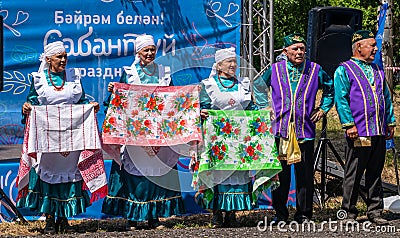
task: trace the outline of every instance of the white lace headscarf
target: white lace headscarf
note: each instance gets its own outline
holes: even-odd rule
[[[138,55],[138,52],[145,47],[150,46],[155,46],[155,44],[153,36],[149,35],[141,35],[137,37],[135,41],[135,53],[136,51],[135,59],[133,64],[136,64],[140,62],[140,59]]]
[[[46,57],[50,57],[56,54],[61,53],[66,51],[64,45],[65,44],[61,41],[57,41],[48,44],[44,47],[44,51],[40,56],[39,60],[41,61],[40,68],[39,66],[38,72],[43,72],[45,68],[46,69],[49,68],[49,65],[46,60]]]
[[[215,62],[212,67],[211,74],[210,72],[209,78],[210,78],[214,77],[217,73],[217,69],[216,68],[218,63],[226,59],[231,58],[236,58],[236,54],[234,46],[230,48],[222,49],[216,51],[215,56]]]

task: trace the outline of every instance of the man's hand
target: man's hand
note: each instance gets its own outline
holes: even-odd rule
[[[207,119],[208,115],[208,110],[206,109],[201,109],[200,115],[203,120]]]
[[[388,140],[392,139],[394,135],[395,129],[395,127],[393,126],[387,126],[386,131],[386,135],[385,139]]]
[[[357,139],[358,137],[358,130],[356,126],[355,125],[351,127],[347,129],[346,128],[346,133],[347,137],[348,137],[353,140]]]
[[[270,120],[271,122],[275,120],[275,114],[272,108],[273,107],[267,106],[269,107],[266,107],[259,110],[268,110],[270,113]]]
[[[318,108],[316,109],[314,109],[311,114],[311,118],[309,119],[311,119],[313,123],[317,123],[320,119],[322,119],[324,115],[325,115],[323,111]]]
[[[22,107],[22,113],[26,115],[29,114],[32,109],[32,105],[30,103],[26,102],[25,102]]]

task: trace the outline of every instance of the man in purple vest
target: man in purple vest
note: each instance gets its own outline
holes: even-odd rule
[[[272,204],[276,212],[273,222],[277,225],[280,221],[286,223],[289,215],[286,205],[291,181],[291,164],[294,163],[296,182],[296,212],[293,218],[299,223],[303,223],[312,219],[313,187],[314,145],[315,133],[315,123],[321,119],[330,109],[334,102],[334,91],[332,79],[318,64],[305,60],[306,41],[300,34],[290,34],[284,38],[284,54],[286,59],[273,64],[264,74],[262,78],[254,81],[254,94],[265,93],[269,87],[271,88],[273,120],[273,128],[279,153],[282,170],[279,175],[280,186],[272,192]],[[268,97],[256,97],[258,107],[263,108],[269,106]],[[316,94],[320,87],[323,91],[319,107],[315,108]]]
[[[334,73],[335,95],[335,100],[336,106],[342,126],[346,131],[346,139],[350,150],[346,160],[345,175],[343,185],[343,194],[342,209],[347,212],[347,219],[354,220],[357,216],[356,203],[361,179],[365,171],[365,186],[367,189],[367,215],[370,221],[379,225],[383,225],[389,223],[381,215],[383,207],[383,198],[381,182],[381,175],[384,165],[386,149],[385,139],[393,139],[395,123],[395,119],[390,94],[384,78],[384,74],[383,69],[372,63],[377,52],[376,41],[372,32],[364,30],[360,30],[355,32],[352,37],[352,57],[348,61],[341,63]]]

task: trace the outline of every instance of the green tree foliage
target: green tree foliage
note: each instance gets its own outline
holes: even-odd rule
[[[377,0],[274,0],[274,15],[275,33],[274,37],[275,43],[275,49],[280,49],[283,45],[283,37],[288,34],[295,32],[298,32],[306,35],[308,26],[308,11],[315,7],[334,6],[360,9],[363,13],[363,28],[376,32],[377,26],[378,7],[381,5],[381,1]],[[393,0],[394,5],[392,8],[393,15],[394,45],[394,61],[400,64],[400,28],[400,10],[399,1]]]

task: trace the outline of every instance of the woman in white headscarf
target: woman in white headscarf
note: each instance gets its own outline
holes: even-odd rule
[[[250,80],[247,78],[243,78],[236,76],[236,72],[238,65],[234,48],[216,50],[215,56],[215,62],[209,77],[201,81],[202,88],[200,94],[201,118],[206,120],[208,116],[207,109],[218,110],[253,110],[257,108],[252,101]],[[251,178],[248,171],[233,171],[231,175],[219,181],[213,181],[216,185],[212,188],[213,192],[213,199],[209,202],[203,202],[205,193],[196,193],[196,202],[204,208],[213,210],[213,216],[211,223],[213,227],[233,227],[238,225],[236,218],[235,211],[244,210],[253,210]],[[222,211],[226,212],[224,220]]]
[[[32,210],[46,215],[46,225],[44,229],[45,233],[65,232],[72,231],[67,218],[85,212],[87,207],[91,205],[89,195],[87,191],[82,189],[83,182],[82,177],[77,167],[80,151],[62,152],[64,153],[37,153],[37,157],[29,174],[29,182],[26,195],[18,200],[17,207],[27,207]],[[44,48],[44,53],[40,56],[41,63],[38,72],[32,73],[32,82],[27,99],[22,108],[23,117],[23,122],[32,109],[32,105],[80,104],[88,104],[89,102],[85,97],[85,93],[82,87],[80,74],[78,69],[72,68],[66,68],[67,64],[67,54],[63,42],[57,41],[47,44]],[[98,102],[91,102],[94,106],[97,112],[99,108]]]
[[[137,146],[123,145],[121,148],[121,167],[117,162],[113,161],[109,181],[109,193],[103,203],[102,212],[107,214],[118,215],[122,216],[128,220],[127,229],[135,230],[139,221],[147,221],[150,228],[162,229],[164,226],[160,224],[159,217],[168,217],[185,213],[180,190],[178,174],[174,168],[180,156],[168,146],[149,146],[143,147]],[[135,45],[136,55],[135,60],[132,65],[123,67],[124,71],[120,81],[121,83],[132,84],[143,84],[150,85],[171,86],[172,84],[169,67],[162,66],[154,63],[156,52],[156,47],[152,35],[141,35],[136,38]],[[110,83],[108,89],[111,93],[115,83]],[[104,104],[108,106],[110,98]]]

